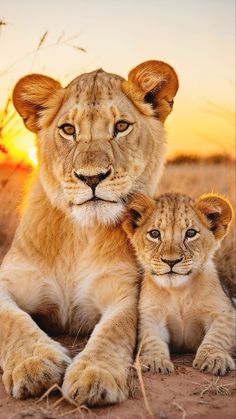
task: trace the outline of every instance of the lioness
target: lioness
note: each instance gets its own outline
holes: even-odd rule
[[[143,370],[149,370],[153,372],[168,373],[174,371],[174,366],[170,359],[169,349],[176,351],[197,351],[193,366],[205,372],[223,375],[228,371],[235,369],[234,362],[230,354],[235,344],[235,309],[232,302],[222,289],[213,261],[213,256],[223,238],[227,233],[233,215],[231,204],[223,197],[214,193],[204,195],[195,201],[187,196],[179,194],[168,194],[160,196],[154,200],[142,194],[134,196],[130,204],[123,226],[134,247],[137,256],[144,270],[144,276],[141,289],[139,308],[139,339],[141,347],[140,360]]]
[[[128,369],[133,359],[136,332],[137,312],[137,266],[128,241],[119,221],[128,197],[133,192],[140,190],[153,195],[162,170],[165,138],[163,123],[171,111],[174,97],[178,88],[178,79],[172,67],[160,61],[149,61],[139,65],[130,72],[127,81],[116,75],[99,70],[78,77],[63,89],[59,82],[43,75],[33,74],[22,78],[16,85],[13,92],[13,101],[27,128],[36,133],[38,137],[39,171],[34,183],[19,227],[10,250],[3,261],[0,276],[0,364],[4,371],[3,380],[7,393],[19,398],[38,395],[55,383],[61,384],[64,373],[63,392],[78,402],[90,405],[113,403],[126,399],[128,394],[127,379]],[[32,317],[36,318],[51,333],[63,331],[72,335],[92,333],[84,350],[71,361],[64,348],[41,330]]]

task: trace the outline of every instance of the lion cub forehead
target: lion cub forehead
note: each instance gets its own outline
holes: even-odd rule
[[[82,101],[91,102],[98,102],[104,100],[112,100],[116,96],[122,94],[121,84],[124,79],[117,75],[103,71],[104,70],[101,69],[88,73],[83,74],[74,79],[66,88],[68,97],[71,97],[71,95],[75,95],[76,102]]]
[[[156,199],[155,213],[156,225],[163,228],[167,226],[171,226],[173,223],[178,224],[181,226],[187,226],[190,224],[190,220],[195,216],[195,212],[193,208],[194,200],[188,196],[180,194],[176,194],[172,193],[173,194],[165,194],[157,198]]]

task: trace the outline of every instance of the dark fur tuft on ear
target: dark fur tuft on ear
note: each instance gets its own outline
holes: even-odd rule
[[[136,229],[138,225],[138,222],[142,216],[143,215],[136,210],[131,208],[129,212],[130,214],[130,222],[132,229]]]
[[[127,95],[139,109],[143,113],[149,115],[153,115],[158,118],[163,123],[173,107],[174,99],[178,89],[178,78],[173,68],[169,65],[161,61],[151,60],[139,65],[130,71],[128,77],[128,81],[125,81],[122,86]]]
[[[155,201],[147,196],[143,194],[135,194],[131,199],[130,203],[128,205],[127,209],[122,226],[128,236],[131,238],[135,232],[137,228],[143,224],[147,218],[155,208]]]

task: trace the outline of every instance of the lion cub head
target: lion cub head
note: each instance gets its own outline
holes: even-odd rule
[[[123,223],[123,227],[134,247],[138,258],[145,271],[153,276],[157,284],[164,287],[169,286],[179,286],[187,282],[189,278],[200,272],[212,258],[221,240],[226,235],[233,215],[232,208],[228,201],[218,194],[205,194],[195,201],[187,196],[179,194],[165,194],[154,200],[142,194],[134,195],[130,203]]]
[[[106,73],[102,69],[89,73],[80,75],[64,88],[58,81],[44,75],[34,74],[24,77],[17,83],[13,92],[13,101],[27,128],[37,134],[39,153],[39,180],[52,205],[57,207],[79,221],[82,225],[95,220],[104,223],[116,222],[122,212],[128,195],[138,190],[153,194],[162,168],[165,141],[163,123],[172,109],[173,99],[178,89],[177,75],[171,66],[160,61],[149,61],[139,65],[130,72],[127,81],[118,75]]]

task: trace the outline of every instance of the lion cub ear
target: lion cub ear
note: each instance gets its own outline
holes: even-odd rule
[[[140,64],[129,72],[128,81],[123,82],[123,89],[127,95],[139,109],[142,113],[156,116],[163,123],[171,111],[173,106],[173,100],[178,90],[179,84],[177,74],[171,66],[161,61],[151,60]]]
[[[155,207],[155,201],[147,196],[143,194],[139,193],[134,195],[133,196],[127,208],[122,226],[127,235],[131,238],[135,232],[135,230],[143,224],[148,217],[153,211]]]
[[[59,82],[49,77],[38,74],[31,74],[20,79],[17,83],[13,91],[13,102],[16,109],[23,119],[26,126],[30,131],[36,132],[40,130],[39,121],[40,115],[42,111],[49,108],[53,108],[54,112],[50,119],[54,117],[61,103],[61,98],[63,90]],[[61,94],[58,94],[59,90]]]
[[[231,205],[228,200],[219,194],[209,193],[210,194],[205,194],[200,197],[196,203],[196,208],[199,214],[204,216],[203,221],[207,222],[208,226],[213,233],[216,239],[222,239],[228,232],[229,226],[233,217],[233,210]]]

